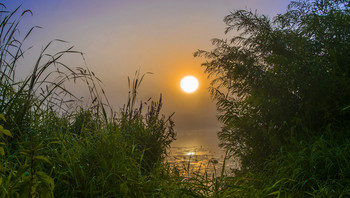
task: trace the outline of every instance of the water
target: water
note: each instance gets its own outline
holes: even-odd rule
[[[182,147],[175,147],[170,147],[170,152],[167,160],[170,165],[177,168],[180,174],[185,177],[191,176],[194,173],[203,175],[205,172],[210,176],[214,175],[215,176],[220,176],[223,165],[225,158],[225,151],[218,149],[214,149],[202,146]],[[232,168],[238,168],[238,163],[233,159],[226,159],[225,164],[225,175],[232,175]]]

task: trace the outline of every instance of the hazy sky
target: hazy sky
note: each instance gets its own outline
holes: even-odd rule
[[[82,51],[90,68],[102,80],[110,102],[116,110],[126,102],[128,90],[127,77],[132,77],[136,70],[140,69],[141,73],[151,72],[155,74],[146,76],[140,90],[140,100],[146,100],[150,97],[157,99],[162,92],[164,103],[162,112],[168,115],[175,111],[174,119],[179,139],[173,144],[182,146],[203,145],[212,145],[217,143],[216,133],[219,129],[219,124],[216,120],[216,111],[207,89],[209,83],[200,65],[205,60],[193,57],[193,53],[198,49],[212,50],[210,39],[215,38],[223,38],[225,26],[223,18],[235,9],[251,9],[270,16],[284,12],[290,0],[149,0],[1,0],[10,10],[23,3],[22,9],[31,9],[35,16],[27,16],[22,22],[29,26],[37,25],[43,27],[32,33],[29,44],[34,46],[30,53],[38,54],[43,46],[53,39],[62,39],[70,42],[70,45],[74,45],[76,50]],[[192,94],[183,93],[179,86],[180,79],[186,75],[192,75],[197,77],[200,82],[199,90]],[[72,58],[70,64],[73,68],[77,65],[76,60]]]

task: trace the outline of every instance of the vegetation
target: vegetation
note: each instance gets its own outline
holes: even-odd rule
[[[166,150],[175,138],[174,123],[171,118],[161,114],[162,98],[157,101],[137,102],[137,92],[144,76],[136,73],[133,81],[129,80],[130,91],[126,105],[116,112],[112,110],[98,79],[88,67],[71,68],[64,63],[64,57],[71,54],[84,58],[82,54],[70,48],[50,55],[54,43],[65,45],[64,41],[56,40],[45,46],[39,55],[30,75],[22,80],[16,76],[17,67],[21,66],[26,50],[22,47],[35,27],[31,29],[20,39],[18,33],[21,17],[32,13],[28,10],[20,13],[20,7],[13,11],[0,11],[0,197],[7,197],[301,197],[345,197],[350,195],[350,121],[350,23],[349,2],[342,0],[301,0],[290,4],[286,13],[278,15],[272,20],[266,16],[247,10],[236,10],[224,19],[227,25],[226,34],[236,29],[238,33],[230,40],[213,39],[213,44],[217,47],[212,51],[199,51],[194,55],[207,57],[208,61],[203,64],[209,76],[214,78],[210,90],[220,112],[219,119],[224,124],[219,134],[221,146],[227,149],[228,153],[241,161],[241,168],[235,171],[235,176],[225,176],[225,161],[222,171],[212,174],[196,172],[185,178],[165,162]],[[72,82],[85,85],[90,94],[90,102],[83,105],[76,95],[67,88]]]
[[[70,47],[53,55],[48,54],[53,43],[65,43],[59,40],[54,41],[45,46],[39,56],[31,74],[23,80],[18,80],[15,73],[25,52],[22,48],[23,44],[30,34],[33,28],[20,41],[18,31],[21,17],[31,13],[27,10],[21,13],[19,8],[13,11],[1,11],[0,36],[1,47],[0,52],[0,136],[1,140],[0,155],[0,197],[130,197],[165,196],[175,189],[167,184],[172,182],[177,185],[176,177],[170,177],[168,167],[163,161],[166,154],[166,149],[175,138],[174,124],[170,117],[166,117],[160,114],[162,101],[143,103],[136,108],[137,90],[143,78],[137,73],[133,82],[129,81],[130,91],[127,105],[114,115],[102,90],[99,85],[99,80],[87,67],[72,69],[63,62],[65,56],[72,54],[79,56],[80,52],[73,51]],[[91,105],[82,105],[75,94],[66,88],[69,83],[76,83],[85,84],[90,93]]]
[[[255,187],[258,197],[270,195],[292,197],[314,196],[319,197],[339,197],[349,195],[349,158],[349,135],[350,69],[350,23],[349,2],[340,0],[319,0],[311,1],[302,0],[291,2],[286,13],[278,15],[272,20],[266,16],[247,10],[236,10],[224,19],[227,25],[226,33],[236,30],[238,35],[229,40],[214,39],[213,44],[217,47],[212,51],[199,51],[194,55],[207,57],[209,61],[203,64],[209,76],[213,77],[211,92],[221,113],[218,118],[224,125],[218,135],[221,140],[221,145],[231,151],[233,155],[241,160],[241,169],[236,175],[253,173],[258,180]]]

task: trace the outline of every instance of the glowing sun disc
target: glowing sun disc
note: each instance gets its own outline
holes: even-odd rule
[[[183,91],[188,92],[186,93],[191,93],[197,90],[198,86],[199,86],[199,82],[198,81],[195,77],[191,76],[187,76],[185,77],[181,80],[180,85]]]

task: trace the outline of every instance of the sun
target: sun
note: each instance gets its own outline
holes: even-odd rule
[[[197,78],[196,78],[193,76],[187,76],[183,78],[182,77],[182,81],[181,79],[180,85],[183,91],[185,91],[187,93],[192,93],[197,90],[198,86],[199,86],[199,82],[198,82]]]
[[[190,152],[186,153],[186,155],[190,156],[195,155],[195,152]]]

